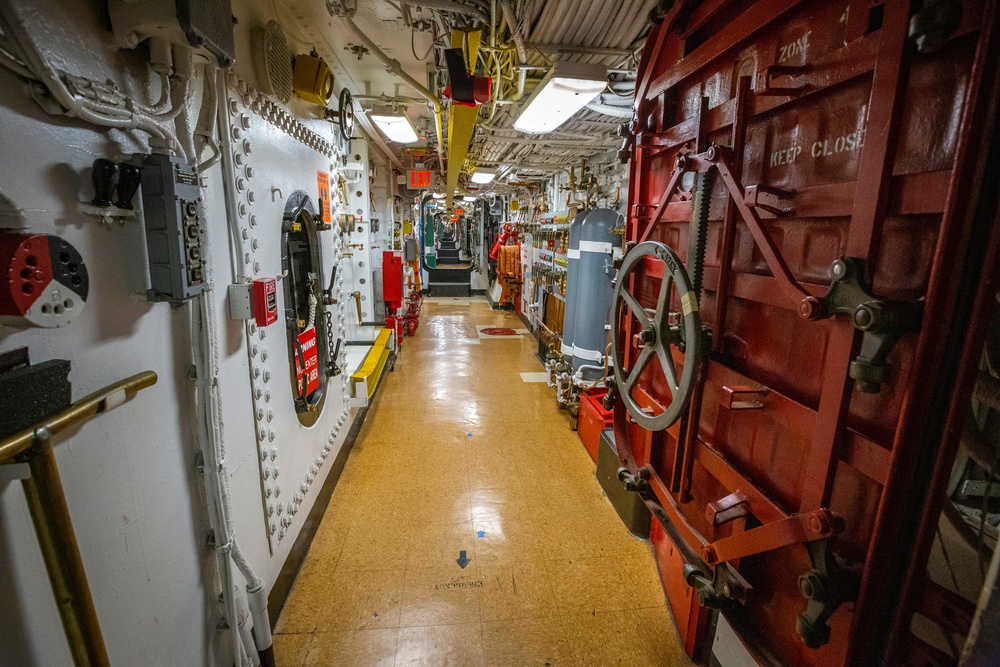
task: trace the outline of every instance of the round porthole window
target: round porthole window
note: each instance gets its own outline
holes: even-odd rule
[[[328,325],[323,304],[323,284],[321,246],[315,218],[316,213],[307,195],[300,191],[292,194],[288,199],[282,224],[281,245],[285,311],[292,395],[298,419],[303,425],[310,426],[319,418],[325,401],[328,361],[331,352],[328,345]]]

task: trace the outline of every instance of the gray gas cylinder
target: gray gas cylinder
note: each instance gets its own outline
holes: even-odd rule
[[[567,255],[567,277],[561,350],[562,354],[569,358],[573,357],[574,332],[576,321],[577,287],[579,275],[578,267],[580,258],[579,247],[582,225],[589,211],[584,209],[570,222]]]
[[[621,236],[611,231],[619,224],[620,216],[616,211],[609,209],[595,209],[589,213],[580,226],[575,303],[575,323],[573,327],[573,366],[575,372],[582,366],[603,366],[604,354],[608,341],[605,325],[609,322],[613,296],[612,280],[616,271],[612,265],[615,256],[620,253]],[[595,369],[585,369],[582,375],[585,380],[594,380],[603,376],[603,371]],[[572,280],[572,272],[567,280]]]

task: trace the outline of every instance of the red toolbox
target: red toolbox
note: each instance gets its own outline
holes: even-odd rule
[[[602,402],[607,390],[603,388],[589,390],[581,394],[578,418],[577,432],[585,448],[596,465],[601,431],[613,426],[613,412],[605,409]]]

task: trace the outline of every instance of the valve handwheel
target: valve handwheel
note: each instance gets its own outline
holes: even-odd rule
[[[635,246],[625,257],[616,279],[611,325],[614,374],[620,399],[637,424],[646,429],[656,431],[665,429],[678,420],[689,401],[701,356],[702,336],[697,294],[693,291],[690,278],[678,256],[666,245],[653,241],[646,241]],[[649,413],[632,397],[638,382],[655,356],[660,365],[671,395],[669,400],[658,413]],[[655,310],[651,315],[629,290],[632,274],[648,258],[658,260],[664,268]],[[642,344],[629,369],[625,366],[623,353],[631,342],[621,338],[629,317],[639,326],[635,337]],[[674,361],[673,348],[681,351],[683,366],[679,376]],[[680,312],[670,312],[673,289],[679,298]]]
[[[353,105],[353,96],[345,86],[340,93],[339,98],[339,104],[338,117],[341,136],[345,141],[349,141],[352,137],[355,124],[355,111]]]

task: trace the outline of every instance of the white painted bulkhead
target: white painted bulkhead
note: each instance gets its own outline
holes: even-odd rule
[[[34,363],[54,358],[71,359],[74,400],[143,369],[157,372],[159,382],[122,406],[58,438],[54,450],[112,665],[232,665],[229,634],[216,629],[223,617],[195,435],[190,340],[185,309],[146,302],[145,249],[140,221],[106,224],[80,211],[93,195],[89,169],[96,156],[117,159],[148,150],[143,132],[102,129],[64,116],[50,116],[25,94],[21,81],[0,68],[0,193],[3,197],[0,226],[60,235],[82,252],[92,280],[86,311],[68,327],[48,330],[0,328],[0,352],[27,345]],[[258,95],[251,51],[252,31],[275,17],[271,1],[235,2],[237,59],[227,79],[232,126],[223,128],[242,162],[236,165],[238,210],[227,212],[221,162],[204,172],[204,212],[218,332],[222,416],[235,535],[250,564],[271,588],[358,410],[346,412],[347,373],[329,381],[323,414],[311,428],[300,426],[293,407],[287,339],[283,325],[284,295],[279,282],[279,321],[263,330],[230,318],[226,292],[236,270],[227,213],[236,225],[248,277],[280,275],[281,220],[287,198],[300,189],[317,205],[317,171],[330,172],[331,192],[345,171],[336,127],[319,116],[319,108],[298,100],[271,107]],[[0,480],[0,610],[0,665],[64,665],[70,657],[19,482]],[[144,48],[119,50],[102,20],[105,2],[20,1],[13,5],[30,38],[53,68],[102,82],[110,79],[137,98],[155,99]],[[333,307],[334,322],[348,326],[357,318],[349,292],[361,288],[371,316],[371,272],[356,266],[344,273],[339,307]],[[363,175],[351,188],[352,208],[365,208],[365,226],[370,221],[367,146],[353,141],[365,154]],[[340,255],[339,233],[321,231],[325,281]],[[391,196],[383,195],[382,235],[390,228]],[[203,83],[197,77],[189,109],[197,115]],[[370,268],[371,238],[355,233],[355,240],[365,244],[365,265]],[[310,50],[286,32],[295,54]],[[348,212],[333,194],[334,214]],[[245,583],[238,573],[234,581],[241,594]]]

